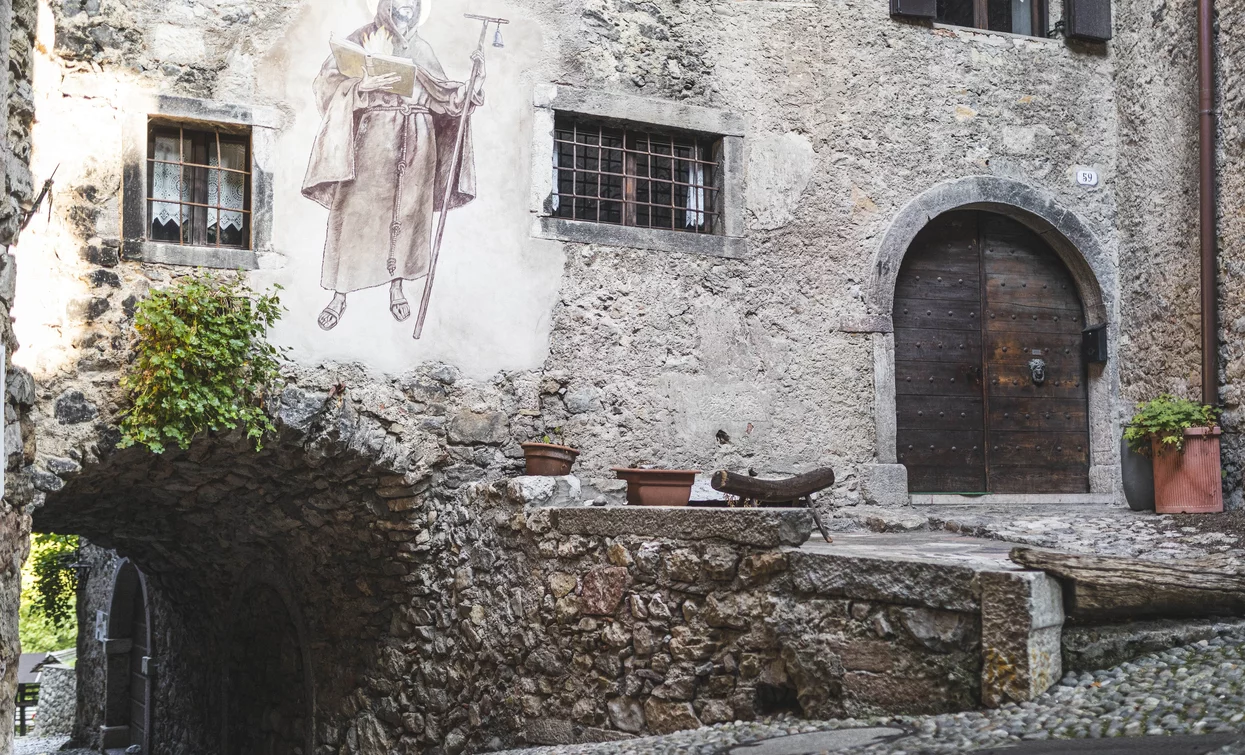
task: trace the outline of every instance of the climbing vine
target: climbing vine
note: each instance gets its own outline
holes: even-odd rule
[[[265,336],[283,312],[276,290],[257,294],[239,278],[219,278],[209,273],[197,273],[153,294],[138,305],[135,316],[135,359],[121,381],[132,403],[123,415],[121,447],[140,445],[161,454],[169,443],[186,449],[199,432],[243,428],[259,451],[264,434],[276,430],[262,402],[278,378],[282,350],[268,343]]]

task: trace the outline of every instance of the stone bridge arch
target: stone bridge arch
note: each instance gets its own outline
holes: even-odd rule
[[[430,532],[429,514],[449,500],[432,491],[444,456],[398,450],[375,419],[359,413],[349,399],[289,388],[274,405],[280,431],[258,451],[240,432],[202,436],[186,451],[171,449],[158,456],[139,448],[116,449],[114,431],[100,424],[94,437],[78,446],[89,450],[78,466],[45,464],[35,480],[44,500],[32,513],[34,530],[79,535],[122,556],[120,601],[132,606],[135,594],[147,596],[157,653],[151,698],[161,718],[147,751],[202,755],[253,751],[231,734],[230,697],[238,693],[239,667],[249,673],[240,683],[297,681],[293,703],[265,721],[284,730],[272,732],[273,752],[311,752],[325,744],[339,745],[364,733],[385,752],[397,751],[402,722],[381,724],[376,714],[387,694],[414,696],[424,682],[405,654],[391,650],[413,638],[412,610],[419,605],[428,625],[439,621],[454,633],[439,591],[423,590],[415,598],[407,575],[425,563],[424,580],[437,586],[453,572],[440,564],[449,534]],[[410,752],[430,746],[450,728],[434,722],[411,738]],[[417,539],[427,546],[416,554]]]
[[[1112,251],[1081,217],[1041,189],[1016,180],[994,176],[971,176],[939,183],[916,196],[896,214],[875,253],[865,299],[870,312],[888,321],[893,308],[897,278],[904,259],[918,233],[935,218],[955,210],[981,210],[1008,216],[1031,229],[1056,252],[1074,279],[1090,326],[1107,325],[1109,337],[1109,358],[1106,364],[1090,364],[1088,377],[1091,457],[1090,483],[1092,494],[1117,495],[1119,474],[1118,420],[1119,384],[1117,365],[1119,325],[1117,307],[1118,294],[1117,269]],[[894,337],[889,327],[874,335],[875,415],[878,460],[881,465],[897,465]]]

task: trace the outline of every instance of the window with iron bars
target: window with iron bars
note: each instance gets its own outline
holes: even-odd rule
[[[721,139],[682,132],[656,130],[628,124],[616,124],[559,114],[555,119],[553,216],[558,218],[704,234],[722,234]]]
[[[251,209],[250,132],[244,129],[228,130],[221,128],[190,128],[175,124],[151,122],[148,130],[147,231],[149,240],[183,245],[208,246],[249,249],[251,241]]]

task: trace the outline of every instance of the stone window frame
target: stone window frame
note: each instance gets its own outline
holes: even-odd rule
[[[615,94],[561,85],[539,85],[535,89],[532,158],[533,185],[530,206],[533,222],[532,235],[537,238],[653,251],[694,254],[734,259],[744,258],[748,249],[744,232],[745,175],[744,160],[744,118],[732,112],[654,99]],[[721,234],[694,234],[676,230],[610,224],[554,217],[552,212],[554,137],[554,118],[558,113],[709,134],[722,140],[723,210]]]
[[[274,252],[272,235],[274,180],[271,166],[275,164],[277,131],[281,114],[275,109],[164,95],[134,99],[126,104],[123,117],[122,230],[121,258],[132,261],[233,270],[255,270],[260,268],[261,257]],[[147,229],[147,179],[148,127],[151,118],[183,122],[187,127],[209,129],[217,125],[245,126],[251,129],[251,243],[249,249],[188,245],[149,240]]]

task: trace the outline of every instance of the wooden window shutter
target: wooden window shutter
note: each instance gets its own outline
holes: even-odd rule
[[[933,19],[936,17],[936,10],[937,0],[890,0],[890,15],[898,16]]]
[[[1071,38],[1094,41],[1106,41],[1112,39],[1111,0],[1065,0],[1066,34]]]

